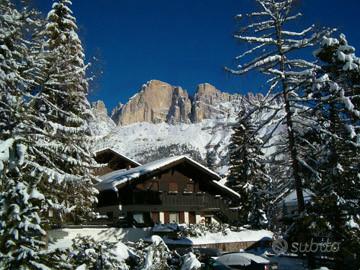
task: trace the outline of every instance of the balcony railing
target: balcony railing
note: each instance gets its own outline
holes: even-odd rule
[[[212,208],[219,208],[223,207],[224,202],[219,198],[216,198],[206,193],[179,193],[175,194],[163,193],[160,195],[160,199],[162,203],[162,205],[174,205],[188,207]]]

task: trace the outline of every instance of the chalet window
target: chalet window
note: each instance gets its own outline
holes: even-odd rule
[[[186,193],[193,193],[195,191],[194,188],[194,183],[188,183],[187,182],[186,187],[184,191]]]
[[[145,185],[144,186],[145,190],[150,190],[152,186],[152,182],[147,182],[143,184]]]
[[[170,212],[169,215],[169,219],[170,223],[180,223],[180,217],[178,212]]]
[[[154,191],[159,191],[159,183],[156,181],[155,181],[151,183],[151,190]]]
[[[168,188],[169,193],[177,193],[178,191],[178,186],[176,182],[170,182],[169,185],[169,190]]]

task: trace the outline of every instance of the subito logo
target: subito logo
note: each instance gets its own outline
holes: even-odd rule
[[[282,239],[276,239],[278,240],[274,240],[272,244],[272,249],[275,254],[280,255],[286,253],[288,249],[288,244],[286,240]]]

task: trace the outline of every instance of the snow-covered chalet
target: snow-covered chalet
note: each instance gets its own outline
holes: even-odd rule
[[[236,220],[236,212],[229,209],[239,200],[239,194],[220,183],[221,177],[216,173],[190,158],[186,156],[178,156],[161,159],[142,165],[131,159],[111,149],[104,149],[96,153],[96,161],[103,165],[95,172],[101,180],[95,187],[99,190],[97,210],[103,216],[107,216],[109,221],[126,220],[127,224],[132,225],[144,226],[162,223],[186,223],[191,224],[205,222],[230,222]]]

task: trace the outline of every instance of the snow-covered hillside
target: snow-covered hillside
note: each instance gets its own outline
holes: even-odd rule
[[[137,123],[125,126],[118,126],[105,136],[98,138],[95,149],[111,147],[141,163],[145,163],[159,158],[176,155],[186,154],[206,165],[211,166],[220,173],[225,173],[227,169],[227,149],[232,131],[230,125],[234,122],[229,119],[223,120],[218,120],[208,119],[199,123],[187,124],[182,123],[175,125],[164,123],[155,124],[147,122]]]

